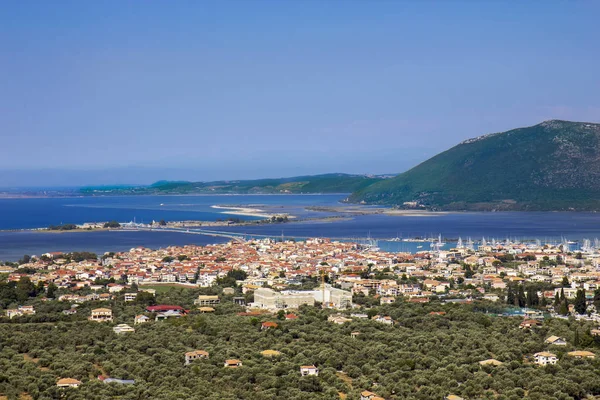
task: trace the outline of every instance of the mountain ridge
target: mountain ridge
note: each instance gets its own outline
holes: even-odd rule
[[[566,210],[600,210],[600,123],[548,120],[536,125],[502,132],[487,134],[466,140],[447,150],[388,180],[374,183],[353,193],[348,200],[352,202],[406,206],[406,203],[424,208],[447,210],[543,210],[551,211]]]

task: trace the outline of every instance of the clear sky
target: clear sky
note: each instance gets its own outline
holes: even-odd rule
[[[209,180],[288,176],[327,172],[398,173],[466,138],[538,123],[551,118],[600,122],[600,1],[386,1],[382,0],[210,1],[5,1],[0,3],[0,186],[117,183],[147,183],[160,179]]]

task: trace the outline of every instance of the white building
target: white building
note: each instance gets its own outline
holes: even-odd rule
[[[536,364],[543,366],[545,366],[549,364],[556,364],[558,360],[556,355],[552,353],[546,352],[540,352],[534,354],[534,360]]]
[[[301,376],[307,376],[311,375],[318,376],[319,371],[317,367],[313,365],[309,366],[301,366],[300,369]]]

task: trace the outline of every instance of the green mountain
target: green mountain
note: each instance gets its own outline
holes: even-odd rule
[[[89,187],[80,189],[82,194],[91,195],[158,194],[201,194],[205,193],[218,194],[262,194],[285,193],[352,193],[384,179],[382,177],[342,174],[337,173],[321,175],[271,179],[202,182],[168,181],[159,181],[149,186],[115,187]]]
[[[483,136],[467,140],[444,152],[391,179],[380,181],[353,193],[348,200],[352,202],[363,202],[377,204],[402,205],[406,202],[417,202],[419,207],[450,210],[600,210],[600,124],[550,120],[537,125]]]

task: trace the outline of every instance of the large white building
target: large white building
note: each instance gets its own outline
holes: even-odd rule
[[[324,303],[325,307],[338,308],[347,308],[351,306],[352,300],[352,296],[351,292],[331,287],[330,285],[326,285],[324,289],[322,288],[310,291],[284,291],[278,292],[272,289],[266,288],[259,288],[254,291],[254,302],[251,306],[261,308],[274,310],[278,309],[297,308],[304,304],[309,305],[313,305],[317,302]]]

